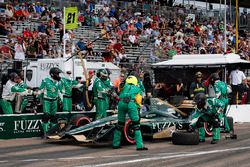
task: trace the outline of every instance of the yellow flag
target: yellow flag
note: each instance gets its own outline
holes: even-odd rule
[[[70,8],[65,8],[65,15],[64,17],[65,29],[73,29],[78,28],[78,11],[77,7],[68,7]]]

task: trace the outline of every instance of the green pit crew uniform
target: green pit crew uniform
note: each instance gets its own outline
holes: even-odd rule
[[[27,96],[21,96],[23,97],[19,100],[21,100],[21,104],[20,113],[23,113],[28,103],[28,101]],[[21,89],[27,90],[28,88],[27,84],[22,81],[23,82],[18,83],[16,86]],[[29,91],[31,91],[30,89]],[[18,112],[17,110],[16,112]]]
[[[40,91],[41,89],[43,93],[43,111],[44,115],[43,120],[43,128],[45,134],[48,130],[50,125],[50,127],[52,127],[56,121],[56,115],[55,117],[58,107],[59,88],[58,82],[50,77],[46,77],[48,78],[43,79],[40,87]]]
[[[59,82],[59,87],[61,94],[62,92],[63,100],[63,111],[66,112],[71,112],[72,110],[72,88],[77,85],[78,85],[78,81],[70,79],[71,78],[62,77],[60,81]]]
[[[93,88],[94,100],[95,101],[93,101],[96,107],[96,113],[95,120],[96,120],[107,117],[107,113],[106,111],[108,108],[109,103],[108,98],[108,91],[110,90],[106,82],[108,81],[104,81],[99,78],[96,78],[94,82]]]
[[[224,122],[225,126],[225,131],[229,132],[230,130],[229,124],[227,118],[226,114],[228,105],[229,103],[227,92],[227,84],[225,82],[218,80],[216,82],[215,80],[214,87],[215,93],[217,98],[221,100],[223,103],[224,101],[225,107],[223,113]]]
[[[18,94],[22,96],[24,96],[30,93],[30,94],[33,92],[30,92],[27,90],[18,86],[16,83],[10,80],[9,80],[4,87],[3,90],[1,102],[1,106],[4,114],[13,114],[13,111],[12,104],[15,98],[16,94]]]
[[[199,128],[199,132],[200,140],[205,140],[205,135],[204,122],[208,122],[212,124],[213,126],[213,135],[212,139],[215,140],[219,140],[220,138],[220,122],[223,116],[223,111],[225,107],[225,106],[224,102],[216,98],[209,98],[208,97],[206,106],[202,109],[198,109],[197,107],[192,115],[192,119],[190,125],[191,127],[195,128],[195,127]]]
[[[110,101],[110,91],[112,90],[113,86],[109,78],[105,81],[104,82],[105,86],[106,86],[109,93],[108,94],[107,101],[106,99],[107,105],[107,111],[110,107],[110,103],[109,105]]]
[[[136,147],[137,149],[144,148],[144,146],[140,129],[140,120],[139,116],[138,107],[137,105],[141,105],[139,101],[138,103],[137,97],[142,98],[140,94],[141,93],[141,89],[137,86],[130,84],[126,83],[124,87],[121,91],[119,96],[120,100],[118,104],[118,121],[117,128],[114,133],[113,143],[113,147],[115,148],[119,148],[120,146],[121,141],[121,137],[124,126],[126,119],[126,115],[127,113],[132,122],[135,136],[136,143]]]

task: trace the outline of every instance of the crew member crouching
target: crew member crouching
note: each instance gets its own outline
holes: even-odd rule
[[[192,115],[192,119],[190,124],[190,128],[192,129],[199,128],[200,143],[201,142],[205,142],[205,135],[204,122],[208,122],[212,124],[213,126],[213,135],[212,139],[211,144],[217,144],[217,143],[220,138],[220,123],[223,116],[223,112],[225,105],[222,101],[216,98],[207,98],[205,94],[204,93],[200,93],[196,95],[194,101],[195,101],[197,105],[193,114]]]

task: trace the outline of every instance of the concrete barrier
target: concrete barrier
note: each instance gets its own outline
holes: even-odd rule
[[[234,122],[250,122],[250,104],[248,105],[232,105],[228,107],[230,107],[229,111],[228,116],[230,116],[234,118]]]

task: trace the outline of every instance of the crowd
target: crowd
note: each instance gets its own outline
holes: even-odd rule
[[[224,53],[224,29],[227,28],[227,48],[226,53],[230,53],[235,52],[235,27],[231,23],[224,27],[223,21],[219,21],[212,18],[202,20],[198,18],[188,17],[184,14],[175,16],[171,18],[155,13],[141,11],[135,12],[134,8],[138,7],[141,1],[131,3],[123,4],[124,8],[118,8],[115,4],[110,1],[86,1],[83,8],[79,10],[79,23],[83,26],[97,27],[101,29],[99,37],[110,42],[102,53],[94,53],[94,47],[95,43],[85,38],[84,36],[76,37],[73,30],[68,30],[63,35],[63,11],[56,8],[54,2],[49,6],[39,2],[35,3],[7,4],[4,17],[1,17],[0,24],[0,35],[7,35],[1,50],[1,57],[0,61],[7,59],[24,60],[27,58],[58,58],[63,56],[67,58],[72,56],[75,53],[79,53],[85,56],[93,57],[98,55],[106,62],[113,62],[123,68],[129,61],[126,53],[125,46],[142,47],[141,43],[152,43],[153,45],[150,57],[151,60],[170,59],[175,55],[184,54],[215,54]],[[250,53],[249,50],[250,41],[249,36],[242,35],[239,39],[239,53],[243,59],[249,60]],[[26,27],[21,34],[16,35],[11,23],[16,22],[30,21],[31,24],[37,22],[33,20],[39,20],[37,27]],[[143,68],[145,61],[139,54],[136,63],[132,65],[128,68],[137,70]],[[51,44],[49,40],[54,38],[55,33],[59,33],[61,38],[55,43]],[[63,41],[66,40],[66,47],[65,56],[63,53]],[[156,89],[162,88],[162,85],[157,85]],[[172,7],[182,9],[183,6]],[[177,93],[183,88],[179,87]]]
[[[49,7],[45,4],[42,4],[39,2],[36,3],[6,4],[5,15],[1,17],[0,26],[0,35],[7,36],[1,49],[2,56],[1,61],[5,59],[11,60],[14,59],[19,60],[23,60],[26,58],[36,58],[57,57],[60,45],[49,45],[49,39],[54,37],[54,32],[59,32],[63,30],[63,26],[61,21],[62,15],[62,10],[56,10],[53,2]],[[19,34],[17,32],[18,28],[13,30],[13,25],[17,23],[24,23],[22,22],[30,24]],[[39,24],[38,26],[34,26],[35,24]]]
[[[226,31],[227,29],[226,40],[226,50],[225,52],[224,31],[225,29],[223,20],[216,20],[212,18],[208,18],[204,19],[189,17],[185,14],[176,16],[170,18],[163,15],[143,13],[139,16],[134,17],[131,9],[128,10],[118,9],[113,5],[112,6],[104,5],[104,7],[96,12],[92,7],[81,15],[83,25],[92,26],[98,26],[102,28],[103,37],[110,40],[111,44],[115,43],[114,39],[119,41],[121,40],[123,45],[128,45],[136,46],[140,44],[140,41],[150,41],[154,42],[154,48],[152,57],[159,59],[162,58],[167,59],[179,54],[212,54],[231,53],[235,52],[235,46],[236,42],[235,35],[235,25],[231,24],[227,24]],[[239,53],[243,59],[249,60],[249,36],[246,34],[240,34],[239,41]],[[105,33],[111,30],[111,33],[105,35]],[[177,6],[177,8],[184,8],[181,6]],[[111,27],[115,27],[115,29],[111,29]]]
[[[10,4],[6,5],[5,16],[0,19],[0,35],[8,35],[1,50],[2,54],[1,62],[4,58],[8,59],[43,58],[55,58],[63,56],[63,40],[67,40],[66,49],[66,57],[70,57],[76,52],[86,50],[89,56],[102,56],[103,61],[114,62],[117,64],[130,62],[126,54],[125,46],[129,46],[140,47],[142,42],[151,43],[155,43],[150,56],[151,60],[170,59],[175,55],[184,54],[217,54],[225,52],[224,39],[224,21],[216,20],[212,18],[203,19],[190,17],[184,14],[174,16],[171,18],[161,15],[144,11],[136,15],[133,9],[138,7],[139,2],[127,4],[128,8],[118,8],[115,4],[110,1],[100,1],[95,3],[95,1],[87,1],[84,3],[85,7],[79,10],[79,21],[82,26],[93,26],[101,28],[100,37],[110,42],[102,53],[94,53],[93,50],[95,44],[90,41],[86,40],[84,35],[81,47],[77,46],[75,32],[70,30],[63,34],[63,25],[62,23],[63,13],[61,9],[56,9],[53,3],[49,6],[38,2],[34,3]],[[240,34],[239,41],[239,53],[243,59],[249,60],[249,46],[250,42],[248,34]],[[226,53],[230,53],[235,52],[235,26],[231,24],[227,24],[227,37],[226,41],[227,45]],[[40,25],[24,29],[22,33],[17,36],[10,23],[30,20],[31,26],[33,21],[38,20]],[[55,32],[60,34],[60,40],[56,43],[49,43],[49,39],[54,39]],[[182,9],[182,6],[172,7]]]

